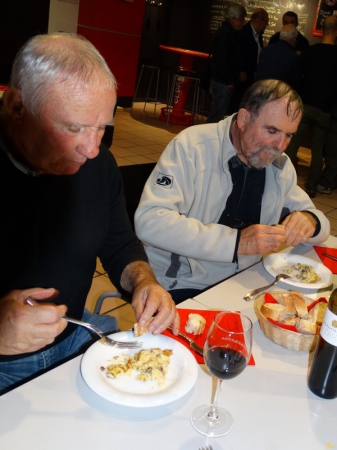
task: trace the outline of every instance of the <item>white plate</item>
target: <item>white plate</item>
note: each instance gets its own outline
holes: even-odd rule
[[[157,381],[149,381],[145,382],[128,375],[113,379],[106,376],[105,372],[100,369],[101,366],[107,366],[112,357],[116,355],[128,354],[133,355],[141,349],[119,349],[107,346],[98,341],[85,352],[81,362],[81,373],[86,384],[97,394],[109,401],[122,405],[136,407],[149,407],[167,404],[178,399],[190,391],[196,382],[198,370],[196,360],[190,351],[179,342],[164,335],[154,335],[150,333],[137,338],[143,342],[142,350],[157,347],[163,349],[173,349],[173,354],[170,358],[170,363],[164,386],[158,386]],[[111,335],[115,339],[121,341],[135,340],[132,330]]]
[[[276,276],[277,274],[284,273],[285,270],[290,269],[292,265],[299,263],[313,266],[314,270],[321,278],[320,282],[310,283],[306,283],[292,279],[285,279],[281,282],[294,286],[309,289],[319,289],[328,286],[332,283],[332,273],[328,268],[321,263],[306,257],[298,255],[282,253],[269,254],[263,261],[263,264],[265,268],[271,275]],[[294,277],[298,272],[294,269]]]

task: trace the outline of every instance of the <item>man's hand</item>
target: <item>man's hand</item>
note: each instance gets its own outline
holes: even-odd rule
[[[156,314],[155,319],[148,325],[148,331],[154,334],[159,334],[163,331],[170,325],[172,325],[173,334],[177,335],[179,330],[180,322],[180,317],[176,309],[175,304],[170,295],[163,287],[159,285],[149,264],[141,261],[130,263],[123,271],[121,282],[123,288],[128,291],[133,293],[132,298],[132,305],[134,309],[137,320],[140,326],[144,325]]]
[[[251,255],[263,254],[263,253],[276,250],[286,239],[286,228],[282,225],[272,226],[259,224],[250,226],[242,230],[241,233],[238,249],[238,254]]]
[[[295,246],[301,243],[305,242],[314,235],[317,226],[317,222],[313,216],[310,213],[297,211],[292,213],[286,217],[282,224],[285,226],[285,241],[287,245]]]
[[[67,309],[65,305],[58,306],[51,304],[40,304],[34,307],[30,306],[25,303],[27,299],[42,300],[50,298],[55,295],[55,289],[34,288],[25,290],[13,290],[0,299],[0,354],[5,355],[12,355],[33,352],[41,349],[54,341],[55,337],[59,335],[68,325],[65,321],[60,320],[65,314]]]

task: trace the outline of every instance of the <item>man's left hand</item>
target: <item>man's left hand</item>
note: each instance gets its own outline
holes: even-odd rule
[[[122,287],[128,292],[132,292],[132,305],[134,309],[137,320],[140,326],[144,326],[155,314],[155,317],[148,327],[148,331],[154,334],[159,334],[171,325],[173,334],[177,335],[179,331],[180,317],[176,309],[175,304],[170,294],[158,283],[152,270],[148,263],[141,261],[136,261],[126,266],[122,274],[121,283]]]
[[[157,283],[150,283],[152,284],[141,285],[136,287],[133,293],[132,301],[132,305],[134,309],[137,320],[140,326],[144,325],[156,314],[154,318],[148,326],[148,331],[154,334],[159,334],[163,331],[170,325],[172,325],[172,330],[175,335],[178,334],[180,322],[180,317],[176,309],[175,304],[170,294],[161,286]]]
[[[295,211],[286,217],[282,223],[285,227],[286,244],[289,245],[295,246],[301,243],[305,242],[314,235],[317,226],[317,222],[313,216],[309,213],[305,212]]]

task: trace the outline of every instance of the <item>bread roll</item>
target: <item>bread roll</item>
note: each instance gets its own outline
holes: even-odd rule
[[[192,334],[197,335],[201,334],[204,330],[206,322],[205,318],[198,314],[190,313],[188,316],[188,320],[185,326],[185,331]]]
[[[315,323],[319,326],[321,326],[323,322],[325,313],[327,308],[327,303],[320,301],[322,302],[319,302],[309,311],[308,318],[311,322]]]
[[[306,303],[303,297],[300,292],[294,291],[290,291],[290,295],[291,297],[296,310],[297,316],[303,319],[308,319],[308,311]]]
[[[154,318],[150,318],[148,322],[143,326],[141,326],[137,323],[135,323],[133,329],[134,327],[134,336],[137,337],[141,336],[148,333],[148,326],[153,319]]]
[[[270,318],[276,321],[281,321],[286,318],[286,308],[284,305],[272,303],[266,303],[261,306],[261,312],[267,319]]]
[[[295,325],[298,331],[303,334],[315,335],[317,332],[317,327],[316,323],[313,323],[308,320],[302,319],[301,319],[297,321],[296,325]]]
[[[285,306],[286,310],[286,316],[288,317],[295,316],[296,314],[296,310],[292,296],[288,293],[281,295],[280,302]]]

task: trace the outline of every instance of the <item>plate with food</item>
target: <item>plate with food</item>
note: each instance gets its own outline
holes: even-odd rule
[[[130,349],[113,348],[105,345],[98,341],[89,348],[83,356],[81,363],[81,371],[83,379],[90,389],[107,400],[124,406],[141,407],[149,407],[158,406],[170,403],[182,397],[193,388],[197,378],[198,368],[195,358],[187,348],[179,342],[167,336],[148,333],[139,338],[143,343],[142,348]],[[113,339],[129,341],[135,339],[132,331],[112,334]]]
[[[319,289],[328,286],[332,283],[332,274],[330,270],[321,263],[309,258],[298,255],[283,253],[277,253],[269,255],[263,259],[263,264],[265,268],[271,275],[275,276],[283,273],[291,276],[292,277],[281,281],[289,285],[308,289]]]

